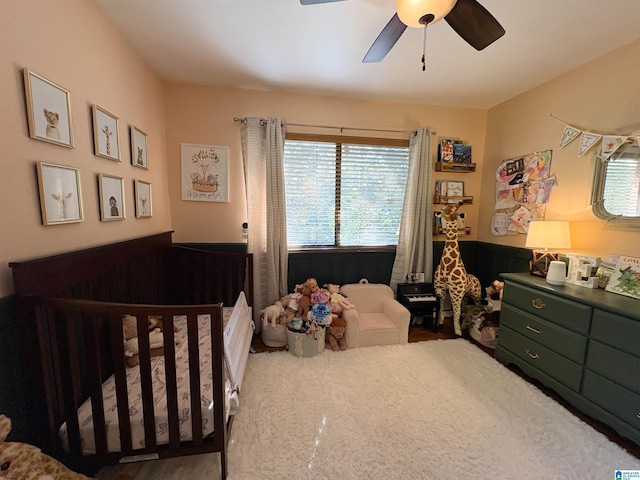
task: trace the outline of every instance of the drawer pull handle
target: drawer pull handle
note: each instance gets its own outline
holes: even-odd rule
[[[532,306],[537,309],[542,309],[546,307],[546,304],[540,298],[536,298],[531,300]]]
[[[542,334],[543,332],[532,327],[528,325],[526,325],[526,329],[527,329],[537,334]]]
[[[539,355],[535,353],[532,353],[529,349],[525,349],[525,352],[533,359],[538,359],[539,357]]]

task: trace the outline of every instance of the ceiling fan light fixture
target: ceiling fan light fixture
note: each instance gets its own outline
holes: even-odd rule
[[[432,14],[433,18],[427,23],[435,23],[449,13],[453,8],[457,0],[396,0],[396,11],[398,16],[403,23],[409,27],[420,28],[425,26],[424,19],[421,23],[421,19],[426,16],[430,17]]]

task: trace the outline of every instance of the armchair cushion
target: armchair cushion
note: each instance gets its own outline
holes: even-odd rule
[[[346,339],[349,348],[364,346],[407,343],[410,318],[410,312],[403,306],[395,300],[393,291],[387,284],[348,284],[342,286],[341,292],[356,308],[343,310],[343,317],[347,322]]]

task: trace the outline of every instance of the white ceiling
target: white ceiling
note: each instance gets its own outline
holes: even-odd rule
[[[592,59],[640,38],[640,0],[479,0],[506,29],[506,35],[479,53],[461,39],[444,20],[427,28],[427,71],[421,69],[423,31],[409,27],[382,63],[363,64],[362,59],[373,41],[395,12],[394,0],[349,0],[319,5],[303,6],[296,0],[92,0],[160,75],[170,81],[277,91],[299,92],[486,109],[545,82]]]

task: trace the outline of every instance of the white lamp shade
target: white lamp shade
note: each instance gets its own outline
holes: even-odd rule
[[[565,221],[531,221],[529,225],[525,246],[529,248],[534,248],[557,249],[555,248],[567,249],[571,248],[571,244],[569,222]]]
[[[454,6],[457,0],[396,0],[396,11],[401,21],[409,27],[420,28],[425,26],[419,22],[424,15],[432,14],[435,18],[429,23],[434,23],[448,14]]]

